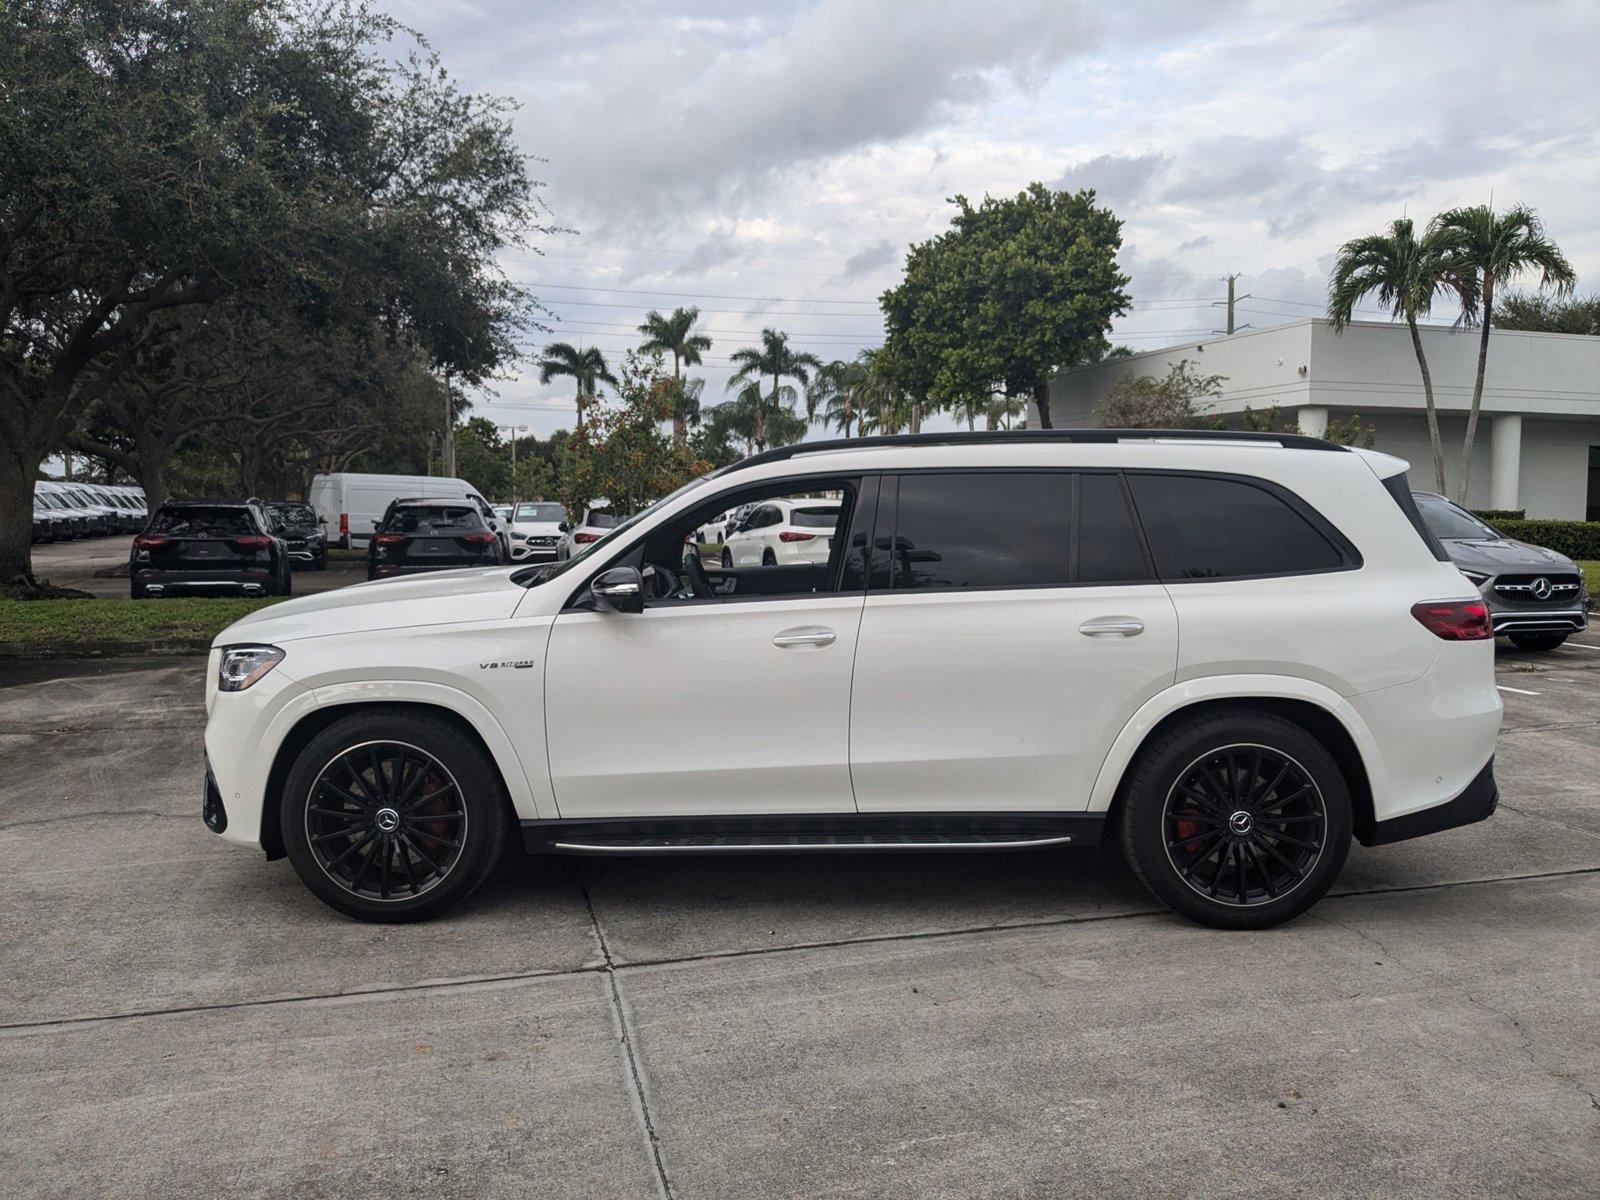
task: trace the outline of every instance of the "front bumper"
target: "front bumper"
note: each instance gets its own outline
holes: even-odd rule
[[[1490,618],[1494,633],[1498,636],[1514,633],[1547,633],[1554,632],[1571,633],[1584,631],[1588,624],[1586,611],[1580,608],[1556,610],[1505,609],[1497,611],[1491,607]]]
[[[1359,838],[1363,844],[1369,846],[1383,845],[1427,835],[1485,820],[1495,811],[1499,798],[1492,758],[1461,793],[1445,803],[1375,823],[1369,836]]]

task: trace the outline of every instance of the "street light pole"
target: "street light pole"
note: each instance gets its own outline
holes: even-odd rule
[[[498,428],[510,431],[511,483],[511,503],[514,510],[519,498],[517,494],[516,457],[516,444],[518,432],[526,433],[529,427],[525,425],[519,426],[499,426]]]

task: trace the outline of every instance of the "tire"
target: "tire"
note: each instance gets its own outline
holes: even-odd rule
[[[130,591],[131,599],[136,600],[149,599],[149,594],[143,585],[133,581],[130,587]]]
[[[1518,649],[1534,652],[1545,652],[1554,650],[1563,644],[1569,635],[1565,633],[1514,633],[1509,635],[1511,641]]]
[[[1128,864],[1154,895],[1191,920],[1218,929],[1266,929],[1297,917],[1322,897],[1342,869],[1351,840],[1352,812],[1348,786],[1337,763],[1320,742],[1303,728],[1275,714],[1245,706],[1221,709],[1174,722],[1142,748],[1127,778],[1119,830]]]
[[[372,709],[338,720],[313,738],[296,760],[286,780],[280,814],[283,843],[296,873],[317,897],[337,911],[363,921],[403,923],[429,918],[464,900],[482,884],[498,862],[506,844],[509,804],[498,772],[478,742],[448,719],[397,706]],[[361,782],[344,767],[354,749]],[[335,779],[343,783],[343,799],[326,785]],[[374,768],[373,754],[383,767],[382,784]],[[389,820],[397,822],[393,833],[383,830]]]
[[[327,571],[327,559],[325,554],[313,560],[311,567],[312,571]]]
[[[733,559],[730,551],[724,548],[721,554],[721,566],[723,570],[733,570]]]
[[[777,562],[775,554],[770,548],[763,552],[762,565],[769,567],[777,566]]]

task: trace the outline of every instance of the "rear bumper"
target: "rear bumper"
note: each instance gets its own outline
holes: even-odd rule
[[[1491,759],[1462,792],[1445,803],[1375,823],[1370,836],[1359,839],[1367,846],[1383,845],[1427,835],[1485,820],[1496,810],[1499,797]]]
[[[195,571],[172,571],[140,569],[133,572],[133,582],[147,589],[168,592],[189,591],[202,592],[236,590],[266,591],[274,581],[274,574],[269,570]]]
[[[420,565],[381,563],[369,566],[369,578],[384,578],[495,566],[503,564],[497,559],[476,559],[468,561],[450,561]]]

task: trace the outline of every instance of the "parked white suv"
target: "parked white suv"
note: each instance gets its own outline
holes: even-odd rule
[[[724,568],[827,562],[831,553],[831,538],[838,519],[841,501],[827,498],[774,499],[757,505],[726,535],[720,559]]]
[[[464,898],[486,878],[514,827],[534,851],[581,854],[1091,847],[1115,828],[1132,867],[1156,895],[1187,916],[1223,928],[1265,928],[1302,912],[1340,872],[1352,836],[1374,846],[1484,819],[1497,804],[1491,757],[1501,715],[1486,608],[1418,517],[1398,459],[1296,436],[1085,431],[880,438],[804,444],[762,454],[686,486],[558,565],[461,571],[354,587],[282,603],[246,617],[216,638],[209,668],[205,821],[227,840],[290,859],[305,883],[333,908],[363,919],[414,920]],[[709,569],[687,548],[705,520],[738,504],[837,496],[826,561]]]

